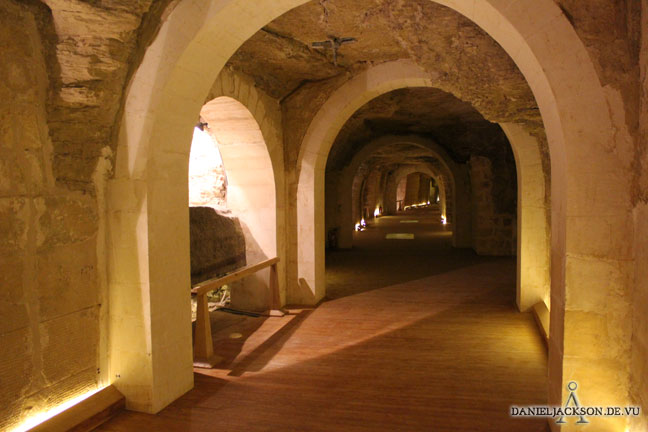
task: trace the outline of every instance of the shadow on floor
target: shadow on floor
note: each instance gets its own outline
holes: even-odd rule
[[[327,283],[332,297],[313,310],[298,311],[283,318],[257,318],[231,319],[228,325],[214,331],[215,351],[227,359],[216,369],[195,374],[195,388],[155,416],[127,411],[100,428],[105,431],[275,431],[324,432],[333,431],[366,432],[382,431],[489,432],[546,432],[548,423],[543,419],[514,419],[509,416],[510,405],[541,405],[547,402],[547,353],[531,315],[518,313],[515,307],[515,261],[511,258],[483,258],[469,251],[457,251],[448,246],[448,235],[426,238],[425,227],[416,228],[420,241],[394,243],[384,242],[384,231],[403,229],[394,218],[389,225],[364,232],[356,250],[330,253],[327,264]],[[243,334],[240,339],[228,338],[233,331]]]
[[[262,370],[264,366],[270,362],[277,352],[279,352],[284,344],[299,327],[310,314],[313,310],[303,310],[293,314],[289,314],[282,319],[293,316],[288,323],[284,325],[250,353],[241,360],[232,365],[231,369],[230,376],[240,376],[245,372]]]

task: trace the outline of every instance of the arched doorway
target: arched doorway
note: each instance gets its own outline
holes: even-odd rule
[[[353,228],[358,221],[358,212],[354,211],[352,203],[356,202],[355,195],[349,195],[348,191],[359,186],[357,174],[362,164],[378,152],[392,153],[399,152],[404,149],[414,149],[418,154],[433,159],[435,168],[438,173],[434,175],[440,179],[443,184],[443,192],[448,198],[449,206],[446,210],[446,217],[449,212],[453,225],[453,243],[455,247],[471,247],[470,208],[470,191],[466,167],[455,163],[443,148],[430,139],[414,135],[386,135],[368,143],[359,150],[336,178],[336,182],[327,184],[327,200],[336,200],[339,210],[338,214],[327,214],[326,231],[336,228],[339,232],[339,247],[344,249],[352,247],[352,236]],[[390,214],[396,211],[390,196],[394,193],[392,181],[393,174],[385,177],[383,208],[385,213]]]
[[[447,197],[450,196],[450,201],[452,204],[452,196],[449,187],[443,177],[426,166],[415,166],[411,167],[402,167],[389,175],[385,192],[385,202],[388,203],[389,214],[394,214],[399,211],[403,211],[411,205],[428,204],[438,205],[443,223],[451,223],[453,218],[448,218],[447,203]],[[411,194],[412,186],[409,187],[410,193],[408,197],[408,184],[412,182],[420,181],[420,175],[428,179],[428,188],[425,198],[419,193],[417,199],[412,199]],[[433,195],[430,189],[432,185],[434,189]]]
[[[111,216],[125,209],[132,215],[121,225],[111,220],[115,241],[111,248],[127,250],[130,260],[111,267],[111,299],[129,295],[128,288],[137,287],[135,297],[164,298],[130,319],[140,331],[132,337],[153,349],[129,352],[116,340],[112,358],[142,359],[145,373],[128,375],[121,386],[134,407],[154,411],[191,386],[190,351],[186,328],[172,328],[187,320],[182,314],[165,318],[168,324],[155,320],[154,333],[165,331],[175,343],[164,343],[151,337],[150,327],[144,325],[171,305],[184,302],[182,293],[166,296],[169,286],[184,286],[188,275],[183,238],[159,239],[170,227],[186,226],[186,217],[170,204],[169,193],[176,194],[186,203],[186,184],[175,185],[167,173],[178,168],[186,179],[186,150],[178,155],[177,144],[186,142],[209,87],[227,59],[243,41],[269,21],[305,1],[299,0],[277,2],[250,9],[243,0],[233,0],[208,5],[181,3],[165,23],[130,84],[121,131],[113,188],[122,188],[131,199],[116,198],[109,203]],[[627,179],[618,173],[625,172],[623,158],[611,155],[610,145],[622,147],[625,155],[626,145],[614,133],[612,114],[606,108],[608,99],[584,46],[558,6],[550,0],[504,3],[493,0],[474,2],[438,0],[477,23],[508,52],[529,82],[542,113],[551,152],[552,192],[551,340],[550,357],[551,404],[563,401],[563,370],[574,380],[587,373],[600,377],[601,402],[622,406],[627,394],[610,375],[609,370],[627,370],[624,360],[597,346],[583,352],[571,336],[578,327],[576,317],[583,313],[604,327],[611,319],[594,307],[578,303],[580,299],[593,292],[589,281],[578,276],[592,271],[633,259],[625,243],[629,230],[605,231],[611,220],[628,220],[630,202],[626,192]],[[323,259],[315,233],[324,232],[323,218],[314,214],[323,194],[321,157],[326,158],[330,125],[336,125],[357,106],[391,85],[425,85],[424,73],[414,78],[394,69],[378,67],[350,83],[350,92],[332,101],[340,110],[323,110],[315,121],[328,127],[311,129],[301,150],[297,200],[308,205],[299,207],[298,221],[291,236],[291,265],[299,264],[298,276],[307,283],[300,285],[291,279],[291,295],[301,296],[299,286],[312,286],[310,300],[322,297],[322,274],[315,264]],[[148,359],[150,350],[163,362],[165,373],[184,377],[159,390],[151,380],[155,361]],[[592,202],[583,191],[600,187],[609,192]],[[609,232],[604,241],[593,244],[587,241],[592,232]],[[133,227],[144,224],[148,236],[138,236]],[[298,251],[297,244],[303,240],[314,247]],[[121,267],[135,268],[118,278]],[[624,339],[616,343],[625,346],[630,342]],[[594,289],[605,291],[601,283]],[[199,23],[188,28],[186,22]],[[231,22],[242,24],[232,29]],[[135,390],[148,387],[147,393]]]
[[[273,168],[265,140],[258,124],[248,109],[238,101],[228,96],[222,96],[211,100],[202,107],[200,114],[202,128],[195,130],[190,159],[190,204],[206,206],[225,212],[225,217],[233,217],[242,231],[245,242],[243,263],[254,264],[277,255],[276,191]],[[230,294],[233,306],[248,310],[264,310],[269,303],[267,284],[268,276],[266,270],[249,277]],[[242,262],[237,256],[229,256],[239,253],[238,248],[218,248],[219,254],[214,259],[212,273],[231,269],[229,262]],[[201,230],[196,235],[208,236],[209,232]],[[216,184],[208,184],[212,177]],[[195,256],[192,250],[192,263]]]

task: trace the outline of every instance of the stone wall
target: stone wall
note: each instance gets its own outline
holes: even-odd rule
[[[383,193],[382,184],[382,171],[377,169],[372,170],[367,178],[365,187],[363,200],[364,204],[364,208],[366,208],[368,219],[373,219],[375,210],[382,205],[382,197]]]
[[[404,206],[406,206],[420,203],[419,199],[419,195],[421,183],[421,179],[422,175],[418,173],[412,173],[407,176],[406,185],[405,197],[404,202]]]
[[[210,120],[209,115],[203,119],[209,122],[215,120],[208,130],[210,134],[218,143],[227,178],[227,207],[239,220],[245,237],[246,259],[250,265],[274,256],[279,256],[278,275],[281,301],[286,300],[286,270],[291,263],[286,254],[286,221],[284,150],[281,106],[278,101],[258,88],[251,77],[226,67],[222,70],[205,98],[205,104],[210,105],[223,96],[238,101],[232,104],[221,100],[215,109],[224,109],[225,116],[218,115]],[[262,311],[267,309],[269,299],[267,287],[269,270],[265,269],[243,280],[231,293],[232,306],[243,310]],[[274,195],[269,191],[274,183]],[[208,114],[203,106],[202,115]],[[267,150],[269,161],[263,154]],[[240,105],[246,109],[239,112]],[[258,126],[260,134],[254,132]]]
[[[635,272],[633,299],[633,335],[632,340],[631,389],[633,402],[642,406],[642,417],[631,420],[632,431],[648,430],[648,415],[646,411],[648,407],[648,319],[648,267],[644,264],[648,263],[648,0],[642,0],[642,46],[640,63],[641,67],[641,79],[640,84],[641,106],[638,155],[637,156],[637,173],[635,187],[635,194],[637,201],[634,211],[635,234],[634,232]]]
[[[397,195],[397,202],[400,201],[402,206],[404,202],[406,194],[407,186],[407,176],[399,181],[397,188],[396,197]],[[398,207],[395,208],[398,210]]]
[[[339,244],[340,228],[343,224],[342,205],[338,201],[338,189],[342,173],[338,171],[326,175],[325,180],[325,203],[326,201],[325,210],[326,244],[326,248],[337,248]]]
[[[42,10],[28,8],[10,0],[3,0],[0,4],[0,146],[0,346],[0,430],[5,430],[40,412],[96,387],[99,376],[99,320],[103,298],[100,290],[97,251],[98,214],[95,198],[88,193],[74,192],[56,187],[52,170],[52,144],[49,138],[46,105],[48,90],[48,79],[38,25]]]
[[[480,255],[515,255],[516,247],[516,216],[511,213],[504,213],[495,208],[498,197],[494,195],[492,162],[487,158],[473,155],[470,160],[470,170],[472,193],[473,249]]]
[[[358,171],[354,177],[352,184],[352,188],[351,192],[352,196],[352,204],[351,208],[352,214],[352,219],[354,224],[360,222],[363,216],[362,216],[364,201],[362,194],[364,190],[363,188],[366,188],[366,183],[365,179],[368,177],[367,167],[361,166]]]
[[[648,416],[645,411],[648,407],[648,322],[646,318],[648,314],[648,266],[646,266],[648,259],[648,203],[642,203],[635,208],[635,283],[633,295],[633,335],[632,340],[631,389],[633,402],[641,405],[643,414],[641,418],[632,420],[636,430],[648,430]]]
[[[418,202],[423,203],[427,203],[430,199],[430,188],[431,178],[421,174],[420,179],[420,185],[419,189]]]
[[[240,224],[237,218],[225,216],[211,207],[190,207],[190,241],[191,273],[192,283],[196,283],[228,272],[246,265],[246,259],[245,238]]]

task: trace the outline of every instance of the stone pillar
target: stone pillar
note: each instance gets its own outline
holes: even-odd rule
[[[517,302],[519,310],[524,311],[542,300],[550,308],[550,246],[551,242],[550,221],[550,209],[545,188],[545,178],[538,140],[527,133],[520,125],[508,123],[501,125],[510,142],[515,156],[518,182],[518,200],[517,249]]]
[[[404,205],[418,204],[420,183],[420,174],[416,173],[412,173],[407,176],[405,197],[404,201]]]
[[[513,243],[515,226],[514,221],[515,215],[501,214],[496,211],[492,189],[492,172],[491,161],[487,158],[473,155],[470,160],[470,168],[473,197],[473,217],[472,221],[473,231],[473,247],[479,255],[514,255],[515,247]]]
[[[460,248],[468,248],[472,247],[473,240],[472,235],[472,196],[468,166],[465,164],[457,165],[455,176],[453,201],[454,199],[454,208],[451,219],[453,226],[454,233],[453,238],[453,246]]]

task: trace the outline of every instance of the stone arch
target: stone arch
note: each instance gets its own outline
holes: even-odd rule
[[[440,208],[442,216],[446,216],[446,209],[447,201],[452,201],[452,197],[448,196],[452,186],[449,178],[446,180],[442,174],[433,169],[428,164],[420,164],[416,165],[405,165],[399,168],[390,174],[388,178],[385,190],[385,195],[384,202],[390,204],[385,206],[386,210],[389,206],[389,214],[395,214],[396,210],[396,200],[397,190],[399,182],[411,174],[418,173],[424,174],[434,179],[440,187]]]
[[[326,156],[338,132],[349,117],[369,100],[394,89],[413,86],[430,87],[424,71],[409,61],[399,60],[374,67],[352,79],[334,93],[316,115],[311,123],[300,148],[300,173],[297,198],[298,220],[298,265],[300,280],[306,280],[295,289],[299,292],[293,295],[297,302],[311,302],[324,296],[323,278],[324,272],[324,246],[313,246],[323,244],[324,229],[318,234],[318,227],[323,226],[323,211],[314,211],[321,208],[323,181]],[[548,271],[550,267],[546,259],[549,254],[549,243],[539,242],[533,247],[524,247],[527,243],[518,243],[518,255],[523,252],[529,258],[518,263],[517,304],[522,311],[527,310],[540,300],[546,302],[549,282]],[[515,151],[518,172],[528,179],[527,184],[545,182],[545,174],[542,165],[534,162],[539,155],[538,142],[530,143],[522,133],[508,133],[511,146],[523,148],[535,145],[535,150]],[[471,219],[472,215],[470,199],[459,199],[459,207],[452,212],[456,219],[453,234],[454,247],[472,247]],[[468,197],[470,188],[467,168],[453,164],[450,170],[456,179],[451,190],[459,189],[452,195],[456,198]],[[411,136],[403,138],[403,142],[409,142],[424,146],[444,156],[443,161],[452,161],[439,145],[420,137]],[[343,230],[340,234],[341,245],[348,245],[353,236]],[[533,228],[538,225],[527,221],[517,226]],[[527,200],[526,195],[520,195],[518,206],[522,206]],[[519,213],[526,220],[533,216],[529,211]],[[315,192],[314,197],[306,192],[312,187]],[[545,278],[526,276],[532,274],[542,274]],[[542,289],[537,286],[537,282],[542,282]],[[535,264],[527,267],[527,261]]]
[[[276,188],[274,182],[274,170],[263,134],[258,123],[247,107],[235,99],[228,96],[220,96],[208,101],[202,108],[200,114],[201,119],[207,123],[209,133],[217,142],[228,182],[227,207],[238,219],[244,233],[246,262],[252,264],[277,256]],[[263,310],[270,302],[268,286],[269,269],[248,277],[231,292],[232,305],[245,310]]]
[[[187,310],[176,306],[190,303],[184,290],[188,283],[187,233],[180,230],[177,236],[164,235],[186,225],[187,213],[171,203],[186,202],[186,183],[174,180],[187,177],[186,162],[192,127],[211,85],[227,60],[241,44],[271,20],[308,0],[281,0],[251,5],[245,0],[216,0],[209,2],[179,2],[163,24],[128,86],[119,136],[114,179],[110,182],[107,201],[110,238],[108,242],[110,303],[113,316],[123,313],[119,320],[111,319],[111,372],[122,371],[115,385],[126,394],[129,408],[156,412],[192,386],[190,322]],[[615,131],[625,126],[612,116],[623,108],[617,94],[603,88],[588,53],[566,17],[553,0],[538,0],[533,2],[433,0],[458,11],[491,35],[512,58],[528,81],[542,114],[551,153],[552,191],[552,229],[550,377],[550,403],[559,405],[565,396],[563,370],[576,380],[595,374],[598,390],[585,389],[579,394],[612,406],[627,404],[627,356],[619,355],[630,347],[627,334],[612,335],[603,343],[582,351],[574,336],[584,330],[576,324],[585,313],[591,328],[603,328],[628,311],[628,305],[610,302],[605,295],[611,281],[617,289],[627,290],[633,256],[628,240],[632,235],[629,168],[633,153],[629,143]],[[374,68],[349,82],[349,95],[332,97],[316,117],[300,155],[298,201],[306,206],[298,212],[298,238],[314,245],[325,244],[312,233],[323,232],[323,217],[315,217],[314,206],[322,202],[323,182],[319,179],[330,145],[330,128],[364,102],[391,85],[419,86],[427,82],[421,70],[413,79],[392,66]],[[311,300],[323,296],[323,271],[314,264],[323,260],[323,249],[301,249],[287,261],[299,265],[299,275],[311,289]],[[578,276],[595,273],[612,275],[595,282]],[[597,302],[583,301],[594,292],[601,294]],[[599,420],[618,428],[620,419]],[[590,197],[595,190],[606,190],[605,196]],[[591,242],[592,233],[601,234],[597,241]],[[314,228],[304,230],[304,221]]]
[[[388,135],[371,141],[355,154],[350,163],[345,166],[341,173],[337,197],[341,212],[342,219],[340,226],[339,244],[341,248],[351,247],[353,227],[355,223],[351,209],[352,198],[346,191],[352,190],[353,181],[360,164],[376,151],[385,146],[395,144],[406,144],[415,145],[427,150],[438,160],[445,174],[449,181],[447,186],[455,200],[459,197],[468,197],[469,193],[466,169],[453,161],[443,148],[429,139],[413,135],[402,136]],[[458,247],[470,247],[470,200],[465,201],[458,203],[462,210],[457,210],[455,201],[452,202],[453,208],[450,212],[456,217],[459,212],[458,229],[455,225],[454,244]],[[383,207],[388,211],[388,204]]]
[[[380,193],[382,174],[379,170],[370,169],[363,173],[358,172],[357,179],[362,184],[360,188],[353,188],[351,192],[353,201],[352,214],[353,219],[356,223],[364,218],[367,223],[373,217],[376,206],[380,199],[381,193]]]
[[[137,270],[137,279],[150,286],[152,282],[147,276],[127,262],[137,250],[142,254],[146,249],[160,252],[162,247],[175,248],[175,261],[165,260],[167,266],[174,269],[174,275],[169,275],[169,285],[190,287],[190,281],[180,282],[180,277],[188,266],[188,230],[175,230],[174,235],[166,239],[171,245],[146,245],[146,238],[125,245],[128,253],[124,254],[117,246],[124,247],[123,234],[136,234],[137,229],[135,220],[150,211],[142,194],[154,194],[162,200],[166,194],[169,208],[178,207],[176,200],[182,199],[182,191],[178,184],[187,187],[181,177],[186,174],[191,141],[190,137],[175,148],[163,151],[147,162],[151,171],[163,177],[154,181],[159,184],[155,191],[143,192],[141,179],[134,179],[132,175],[138,176],[139,165],[134,163],[127,166],[119,160],[128,149],[119,147],[115,178],[110,181],[108,186],[115,196],[128,190],[139,195],[127,201],[114,202],[109,209],[114,254],[112,258],[113,274],[132,273]],[[266,155],[264,169],[256,172],[261,175],[252,181],[258,185],[273,184],[274,206],[261,206],[255,210],[261,214],[262,222],[253,224],[265,231],[264,238],[248,256],[250,260],[261,259],[267,255],[278,256],[282,259],[278,267],[281,298],[285,301],[285,183],[285,177],[280,107],[278,103],[257,88],[247,76],[223,69],[204,96],[202,107],[222,97],[240,106],[239,118],[247,116],[248,126],[253,123],[260,133]],[[138,380],[143,380],[151,387],[152,379],[139,375],[147,368],[152,369],[152,361],[147,364],[148,353],[138,358],[145,365],[141,368],[129,362],[125,380],[118,384],[128,397],[128,406],[132,409],[156,413],[178,396],[177,389],[173,390],[162,388],[153,391],[152,398],[137,389]],[[192,374],[191,322],[180,316],[183,308],[168,317],[174,328],[170,332],[172,337],[162,349],[174,349],[173,362],[181,379],[172,378],[175,383],[182,383],[185,389],[191,388],[194,379],[187,374]],[[122,302],[140,302],[133,297],[142,294],[126,290],[129,286],[120,278],[111,283],[111,298],[116,306],[113,310],[119,314]],[[111,348],[111,370],[125,370],[122,364],[135,358],[131,352],[124,355],[121,347],[135,343],[132,338],[115,342]],[[222,148],[221,153],[231,182],[233,169],[245,172],[242,163],[249,164]],[[122,326],[138,326],[147,319],[144,314],[136,316],[126,315],[119,319],[119,327],[111,319],[110,332],[122,332]],[[188,226],[188,218],[177,208],[173,213],[156,212],[159,218],[175,221],[174,226]],[[252,298],[243,285],[237,289],[243,292],[245,304],[265,303],[263,297]],[[139,333],[130,331],[144,343],[153,334],[150,328]],[[178,306],[190,298],[185,291],[181,298],[175,293],[170,294]],[[128,140],[128,128],[122,123],[119,141]],[[237,213],[245,212],[245,196],[237,203]],[[174,123],[168,137],[175,140],[179,131],[175,129],[179,124]],[[267,284],[267,277],[260,273],[256,276],[262,287]],[[253,237],[258,240],[259,234],[248,233],[246,241]],[[123,174],[122,169],[133,170],[131,177]],[[154,234],[158,242],[165,239],[160,234]],[[150,229],[155,224],[149,219],[147,224]],[[243,188],[250,190],[253,185],[247,184]],[[161,264],[155,271],[164,271]],[[168,347],[169,343],[176,343],[176,347]],[[254,293],[259,294],[258,283]],[[253,153],[259,155],[258,146]],[[178,358],[179,354],[184,354],[183,360]],[[152,272],[151,267],[142,270]],[[246,175],[239,178],[244,181]]]
[[[594,367],[591,360],[600,357],[617,364],[619,358],[595,348],[587,354],[572,351],[566,361],[564,325],[569,308],[565,292],[583,285],[574,275],[592,268],[603,273],[609,265],[605,260],[613,260],[615,275],[630,273],[622,262],[633,259],[623,240],[603,241],[594,246],[588,245],[585,226],[589,225],[604,236],[613,235],[605,228],[613,213],[630,226],[630,202],[627,190],[629,178],[620,179],[608,168],[606,150],[618,145],[624,149],[621,157],[611,157],[610,164],[623,173],[628,164],[627,147],[622,138],[615,140],[610,114],[595,106],[606,106],[606,97],[585,48],[564,16],[554,3],[545,3],[546,10],[539,10],[540,2],[522,6],[519,2],[500,9],[489,2],[475,2],[441,1],[474,21],[498,41],[517,64],[532,89],[540,108],[551,152],[552,198],[551,213],[551,319],[550,356],[559,367],[550,368],[550,401],[560,401],[563,397],[563,366],[568,362],[594,372],[597,376],[610,376],[611,368]],[[314,211],[321,203],[322,175],[328,152],[337,133],[352,113],[369,100],[388,90],[425,83],[425,76],[412,65],[408,75],[406,62],[381,65],[352,79],[330,98],[314,118],[300,148],[298,194],[299,276],[307,281],[298,288],[310,287],[312,296],[317,299],[324,295],[323,252],[319,238],[322,225],[321,216]],[[595,184],[616,190],[622,197],[608,197],[606,202],[616,208],[603,209],[600,202],[587,202],[585,191]],[[570,305],[575,317],[585,308],[589,318],[601,325],[612,319],[610,313],[602,314],[583,299]],[[608,379],[606,400],[627,401],[627,388],[620,392],[613,386],[614,379]],[[530,23],[523,18],[537,13],[543,17]],[[589,154],[583,140],[594,143],[595,150]],[[578,62],[586,64],[586,72],[580,75]],[[619,345],[627,349],[630,340],[626,337]],[[601,301],[599,310],[610,310],[608,305]],[[586,89],[589,94],[585,97],[574,89]],[[587,170],[578,160],[592,162]],[[600,172],[601,177],[592,178],[592,169]],[[298,292],[297,298],[307,298],[308,293]],[[621,232],[618,238],[628,238],[629,232]],[[570,368],[572,379],[579,374]],[[570,250],[580,256],[570,258]],[[313,244],[313,250],[300,250]],[[620,309],[627,310],[627,305],[619,304]],[[587,221],[584,214],[594,216]],[[528,166],[522,163],[518,170]],[[583,104],[586,99],[593,104]],[[307,225],[315,229],[303,229]]]
[[[281,108],[275,100],[256,87],[252,79],[242,74],[236,73],[228,69],[223,69],[214,82],[205,99],[205,103],[220,97],[228,97],[237,101],[247,109],[259,126],[272,166],[275,189],[276,238],[272,241],[276,242],[276,253],[280,258],[285,259],[285,222],[286,218],[285,211],[285,173],[283,151],[283,138],[282,129],[277,126],[281,124]],[[279,265],[280,285],[284,287],[285,265]],[[282,298],[285,297],[285,287],[282,291]],[[266,170],[265,175],[265,182],[269,174]]]
[[[526,132],[520,125],[508,123],[500,125],[511,143],[515,143],[512,147],[516,163],[518,187],[517,230],[517,306],[522,311],[527,310],[542,301],[548,308],[550,304],[551,282],[551,217],[544,176],[542,176],[542,158],[537,140]]]

